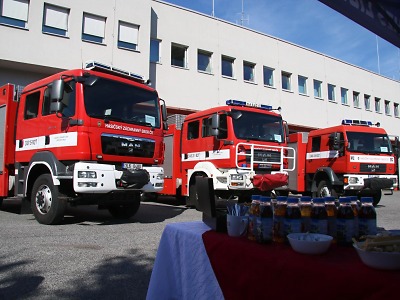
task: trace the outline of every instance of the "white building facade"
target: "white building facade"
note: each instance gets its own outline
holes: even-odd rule
[[[226,99],[237,99],[280,107],[283,116],[293,130],[327,127],[340,123],[342,119],[361,119],[379,123],[392,135],[400,135],[400,82],[393,80],[325,55],[250,29],[157,0],[93,0],[79,1],[57,0],[0,0],[0,36],[3,42],[0,51],[0,85],[8,82],[24,85],[40,78],[65,69],[81,68],[86,61],[94,60],[136,73],[150,79],[169,108],[169,113],[180,112],[186,113],[224,104]]]

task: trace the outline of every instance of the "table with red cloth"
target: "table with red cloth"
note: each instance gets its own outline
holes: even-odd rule
[[[242,238],[233,238],[224,233],[218,233],[214,231],[205,229],[201,222],[191,222],[194,228],[200,226],[202,230],[197,230],[197,235],[201,235],[204,245],[201,249],[206,252],[206,256],[200,255],[187,255],[186,260],[179,263],[184,264],[192,264],[198,257],[202,264],[210,264],[212,275],[202,274],[204,276],[216,279],[225,299],[334,299],[400,299],[400,271],[388,271],[372,269],[362,263],[355,249],[350,246],[339,246],[335,244],[325,253],[321,255],[309,255],[297,253],[287,244],[279,244],[273,243],[264,245]],[[181,234],[178,239],[193,239],[193,235],[187,234]],[[187,231],[187,223],[182,223],[181,231]],[[170,260],[182,259],[171,255]],[[179,223],[175,225],[174,230],[179,230]],[[179,274],[178,278],[184,278],[186,274]],[[206,299],[214,299],[212,295],[208,295]],[[203,257],[208,257],[209,261],[205,262]],[[193,281],[193,275],[189,278]],[[168,226],[164,229],[169,230]]]

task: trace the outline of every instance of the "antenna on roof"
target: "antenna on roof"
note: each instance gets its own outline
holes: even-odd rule
[[[246,19],[245,17],[244,10],[244,0],[242,0],[242,9],[241,14],[240,25],[243,26],[244,26],[244,21],[247,21],[247,25],[249,25],[249,18],[248,14]]]

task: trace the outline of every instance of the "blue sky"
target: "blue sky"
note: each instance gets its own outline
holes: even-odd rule
[[[242,22],[244,26],[314,50],[396,80],[400,80],[400,50],[396,47],[368,30],[316,0],[243,0],[244,18],[249,20]],[[241,24],[242,0],[214,0],[214,17]],[[210,15],[212,14],[213,0],[163,0],[171,3]]]

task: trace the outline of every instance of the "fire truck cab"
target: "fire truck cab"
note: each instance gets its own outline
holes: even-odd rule
[[[140,204],[140,193],[144,191],[155,192],[163,189],[163,170],[161,166],[164,155],[163,132],[165,130],[166,110],[156,91],[145,83],[138,75],[95,62],[88,62],[84,69],[64,71],[28,85],[20,93],[14,85],[8,84],[0,88],[0,202],[6,199],[19,199],[28,202],[37,221],[44,224],[56,224],[62,219],[67,205],[96,204],[101,208],[107,208],[114,217],[127,218],[136,214]]]
[[[371,121],[351,120],[343,120],[341,125],[311,131],[291,134],[289,145],[297,149],[297,167],[289,173],[289,190],[293,192],[308,193],[315,197],[333,196],[337,197],[341,195],[373,196],[375,206],[380,201],[382,188],[391,190],[398,186],[396,170],[395,151],[387,134],[384,129],[373,125]]]
[[[200,176],[213,178],[214,189],[217,195],[223,198],[236,196],[247,200],[252,193],[268,193],[274,188],[269,184],[265,184],[263,188],[256,184],[255,179],[262,179],[271,180],[272,184],[280,186],[287,184],[280,181],[290,168],[288,160],[294,161],[294,148],[287,148],[287,127],[280,114],[276,113],[269,105],[258,105],[236,100],[228,100],[225,106],[216,107],[194,113],[186,116],[174,115],[169,117],[169,129],[165,136],[166,151],[164,165],[165,177],[164,188],[160,193],[166,195],[172,195],[185,198],[188,205],[197,206],[197,194],[195,189],[196,177]]]

